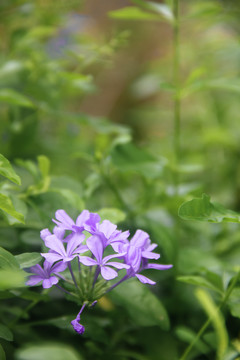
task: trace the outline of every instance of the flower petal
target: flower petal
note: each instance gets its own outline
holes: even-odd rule
[[[110,280],[116,278],[118,275],[118,273],[114,270],[107,266],[101,266],[101,273],[102,277],[106,280]]]
[[[108,261],[107,266],[112,266],[118,269],[124,269],[122,268],[129,269],[130,267],[130,266],[126,264],[118,262],[109,262]]]
[[[85,235],[83,234],[73,233],[71,238],[70,239],[67,243],[67,248],[66,252],[68,256],[72,256],[71,255],[76,252],[74,250],[82,243],[85,238]]]
[[[45,276],[45,272],[43,268],[38,264],[30,268],[31,273],[33,273],[43,277]]]
[[[57,253],[62,255],[63,256],[67,255],[63,244],[62,241],[57,238],[56,235],[50,235],[52,236],[48,236],[45,240],[45,245],[49,248]]]
[[[97,261],[87,256],[79,256],[79,259],[81,263],[87,266],[93,266],[98,264]]]
[[[109,239],[114,232],[117,228],[117,226],[109,221],[110,220],[105,220],[102,222],[103,223],[99,225],[98,230],[103,233],[106,238]]]
[[[44,287],[42,288],[49,288],[58,283],[59,280],[54,276],[43,280],[42,286]]]
[[[72,226],[75,225],[74,221],[72,219],[64,210],[61,209],[56,211],[55,216],[57,220],[52,219],[53,223],[54,222],[60,227],[67,230],[72,230]]]
[[[40,236],[43,241],[45,241],[46,237],[52,235],[50,231],[48,231],[50,230],[46,228],[40,231]]]
[[[139,248],[143,247],[144,248],[146,244],[148,239],[149,239],[149,234],[141,230],[137,230],[135,234],[131,240],[130,243],[131,245]]]
[[[147,269],[152,269],[163,270],[167,270],[173,267],[173,265],[167,265],[157,264],[149,263],[151,264],[146,264],[148,265],[144,268]]]
[[[87,241],[87,245],[89,249],[95,257],[99,265],[100,264],[102,263],[103,249],[103,245],[100,237],[98,236],[91,236]]]
[[[120,258],[124,256],[125,254],[126,256],[126,252],[121,252],[123,253],[118,253],[110,255],[107,256],[103,258],[102,263],[104,264],[109,260],[113,258]]]
[[[83,226],[88,219],[89,219],[90,215],[89,211],[87,210],[83,210],[79,216],[77,217],[76,224],[79,227],[83,227]]]
[[[142,253],[142,257],[149,259],[156,259],[156,260],[160,258],[160,254],[154,253],[150,251],[143,251]]]
[[[63,257],[60,255],[56,253],[50,252],[48,253],[41,253],[41,257],[42,255],[48,262],[52,264],[53,263],[60,260],[63,260]]]
[[[44,279],[41,276],[37,275],[34,275],[30,276],[26,283],[26,285],[32,286],[37,284],[41,282]]]
[[[135,274],[135,275],[142,283],[147,284],[154,285],[157,283],[148,278],[140,274]]]
[[[62,272],[67,268],[67,264],[62,262],[62,261],[59,262],[53,265],[51,269],[51,273],[58,273]]]

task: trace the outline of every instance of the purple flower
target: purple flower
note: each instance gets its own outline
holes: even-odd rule
[[[110,220],[104,220],[100,225],[99,222],[95,222],[95,223],[92,221],[90,226],[90,220],[88,220],[85,225],[85,229],[93,235],[94,235],[98,236],[101,240],[103,244],[103,247],[106,248],[110,243],[114,249],[114,247],[115,242],[117,244],[125,242],[129,236],[129,231],[122,232],[122,231],[117,230],[117,226],[109,221]]]
[[[83,239],[84,241],[85,235],[83,234],[74,233],[71,235],[69,235],[66,247],[65,249],[63,242],[55,235],[51,235],[46,237],[45,241],[45,245],[49,248],[50,248],[50,252],[48,253],[41,253],[41,254],[48,262],[53,263],[57,261],[70,262],[75,257],[81,253],[85,252],[89,249],[86,245],[82,245]]]
[[[103,258],[104,247],[102,242],[100,238],[97,236],[91,236],[87,241],[87,245],[89,249],[92,253],[95,256],[96,260],[87,256],[79,256],[80,262],[85,265],[88,266],[94,266],[96,265],[100,267],[100,271],[102,276],[105,280],[110,280],[118,276],[118,273],[113,269],[110,267],[114,267],[118,269],[124,269],[122,268],[128,269],[129,265],[123,263],[111,261],[108,261],[112,259],[112,258],[116,258],[122,256],[126,253],[116,254],[110,255]]]
[[[53,265],[46,261],[44,261],[43,268],[38,264],[30,268],[31,272],[35,274],[36,275],[31,275],[26,283],[26,285],[32,286],[37,284],[41,282],[42,280],[42,284],[43,288],[49,288],[57,284],[59,280],[57,276],[54,275],[56,275],[60,272],[64,271],[66,269],[67,265],[63,263],[58,263],[54,265]]]
[[[143,258],[152,259],[158,259],[160,258],[160,254],[153,253],[152,250],[154,250],[157,246],[157,244],[151,243],[151,241],[148,233],[145,232],[141,230],[137,230],[133,237],[130,241],[130,245],[135,247],[141,249],[141,254]]]
[[[152,244],[148,234],[141,230],[137,230],[130,242],[122,243],[118,243],[117,247],[117,251],[126,253],[124,256],[124,262],[130,266],[130,267],[127,271],[128,278],[133,277],[137,277],[140,282],[149,284],[153,285],[157,283],[143,275],[138,273],[147,269],[152,269],[165,270],[170,269],[173,265],[164,265],[151,263],[151,264],[148,263],[148,259],[158,259],[161,255],[151,251],[157,247],[157,244]]]
[[[85,228],[85,224],[87,220],[91,223],[88,224],[94,226],[95,222],[99,222],[100,218],[98,214],[95,214],[91,213],[87,210],[83,210],[81,214],[77,217],[76,224],[73,220],[64,210],[57,210],[55,214],[55,216],[57,220],[53,219],[51,220],[56,223],[59,228],[66,230],[70,230],[76,232],[81,232],[86,229]]]
[[[72,320],[71,323],[74,329],[78,334],[82,335],[84,333],[85,329],[85,327],[79,323],[80,317],[78,321],[77,317],[76,319]]]
[[[71,323],[74,329],[77,333],[81,335],[83,334],[85,330],[84,326],[79,323],[80,319],[80,316],[86,305],[87,304],[83,304],[83,305],[80,310],[76,318],[77,319],[72,320]]]

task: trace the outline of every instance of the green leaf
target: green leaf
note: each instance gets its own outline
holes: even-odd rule
[[[22,223],[24,223],[24,216],[20,213],[16,211],[12,203],[11,199],[7,196],[3,194],[0,194],[0,209],[1,209],[8,214],[15,218]]]
[[[220,293],[222,294],[222,289],[220,289],[213,284],[209,281],[203,277],[199,276],[191,276],[185,275],[187,276],[181,276],[177,277],[177,280],[183,282],[194,285],[206,287],[210,289]]]
[[[186,202],[181,205],[179,209],[178,214],[182,219],[187,220],[192,220],[205,221],[217,223],[224,222],[235,222],[240,223],[240,214],[225,208],[222,205],[215,202],[210,202],[210,197],[204,193],[201,198],[196,198]]]
[[[127,311],[132,318],[135,323],[142,326],[151,326],[156,325],[160,327],[166,331],[169,327],[169,321],[167,313],[164,307],[158,298],[145,286],[139,282],[135,279],[130,279],[125,282],[118,287],[113,290],[110,295],[113,300],[117,303],[125,307]]]
[[[2,338],[8,341],[12,341],[13,339],[13,335],[9,328],[2,324],[0,324],[0,338]]]
[[[126,214],[122,211],[116,208],[102,208],[102,209],[98,211],[98,213],[101,218],[101,220],[108,220],[115,224],[117,224],[125,220],[126,216]]]
[[[79,211],[81,211],[85,208],[85,204],[82,198],[76,193],[70,189],[58,189],[52,188],[48,191],[50,192],[54,192],[61,195],[65,200],[68,203],[73,207]]]
[[[144,150],[135,146],[131,143],[127,144],[118,146],[111,151],[112,161],[113,165],[117,167],[120,172],[136,172],[142,175],[147,178],[153,179],[157,177],[161,174],[166,163],[166,161],[164,158],[158,159]]]
[[[42,155],[41,155],[37,157],[38,163],[39,168],[43,178],[46,178],[49,174],[50,165],[50,161],[46,156]]]
[[[68,345],[67,345],[60,343],[39,343],[35,345],[34,344],[30,344],[24,348],[17,351],[16,360],[41,360],[45,359],[58,360],[81,360],[83,359],[80,355],[76,353],[74,349]]]
[[[222,359],[227,349],[228,345],[228,335],[225,326],[224,319],[221,313],[217,307],[208,293],[202,289],[197,289],[195,294],[208,316],[211,320],[215,329],[218,340],[217,355],[218,360]]]
[[[9,252],[1,247],[0,248],[0,268],[1,270],[12,269],[17,270],[19,269],[19,265],[17,261],[13,255]]]
[[[11,289],[19,287],[23,287],[25,284],[25,279],[26,273],[19,269],[19,270],[8,269],[10,270],[0,270],[0,290],[4,290]]]
[[[240,296],[240,288],[235,288],[232,292],[230,298],[228,302],[228,305],[230,309],[231,314],[235,317],[240,318],[240,300],[239,302]]]
[[[37,264],[42,260],[42,256],[38,253],[34,252],[32,253],[23,253],[15,256],[15,258],[22,269],[24,268],[28,268]]]
[[[189,343],[189,344],[193,342],[197,337],[197,333],[196,333],[191,329],[185,326],[178,326],[175,330],[177,337],[182,341]],[[195,344],[195,347],[201,352],[205,354],[208,353],[209,349],[209,348],[204,342],[199,339],[198,339]]]
[[[0,345],[0,359],[2,360],[6,360],[5,352],[4,351],[1,344]]]
[[[10,195],[10,197],[9,197],[13,204],[15,210],[23,216],[25,220],[27,213],[28,209],[27,206],[24,201],[19,199],[18,197],[14,195]],[[7,214],[4,214],[9,224],[12,225],[21,223],[23,221],[21,221],[15,217],[12,216],[12,215],[5,213]]]
[[[161,4],[150,1],[147,2],[143,0],[132,0],[132,2],[147,10],[149,10],[159,14],[160,15],[161,15],[166,19],[170,21],[172,21],[174,20],[174,16],[172,11],[170,7],[165,4]]]
[[[121,8],[121,9],[109,12],[108,14],[111,18],[123,20],[150,20],[157,21],[161,20],[161,17],[157,15],[147,12],[142,10],[137,7],[130,6],[130,7]]]
[[[20,177],[16,174],[11,165],[9,161],[1,154],[0,155],[0,175],[1,175],[7,178],[18,185],[21,185],[21,181]]]
[[[10,89],[0,89],[0,102],[3,102],[12,105],[16,105],[24,107],[34,107],[34,104],[25,96],[19,93],[14,90]]]

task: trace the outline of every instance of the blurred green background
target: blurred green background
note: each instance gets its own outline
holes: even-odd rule
[[[40,229],[53,226],[51,220],[57,209],[64,209],[75,218],[84,208],[96,212],[118,224],[121,230],[130,229],[132,234],[139,228],[147,231],[158,245],[162,263],[173,263],[172,271],[149,273],[158,284],[154,287],[126,285],[104,298],[94,310],[85,315],[86,333],[83,337],[76,336],[68,324],[78,307],[54,291],[41,294],[41,289],[24,287],[20,273],[3,273],[10,270],[0,260],[0,314],[0,359],[29,360],[47,359],[52,360],[110,359],[169,360],[179,359],[206,319],[204,296],[196,296],[194,284],[207,288],[215,307],[225,298],[228,287],[239,268],[240,248],[239,212],[240,208],[240,111],[240,3],[236,1],[190,0],[156,1],[100,0],[58,0],[0,0],[0,153],[9,160],[21,180],[15,177],[5,160],[0,163],[0,187],[1,201],[0,236],[1,256],[14,264],[13,255],[24,269],[23,260],[15,255],[41,252]],[[220,322],[210,324],[203,336],[186,358],[202,360],[216,358],[226,360],[237,359],[240,351],[239,324],[240,311],[238,282],[222,311]],[[215,201],[193,209],[195,214],[178,216],[179,205],[194,198],[200,198],[204,192]],[[15,263],[10,271],[17,271]],[[9,275],[9,284],[3,281]],[[232,215],[226,208],[237,212]],[[223,350],[219,344],[227,343]],[[222,203],[221,210],[215,202]],[[186,221],[181,218],[202,221]]]

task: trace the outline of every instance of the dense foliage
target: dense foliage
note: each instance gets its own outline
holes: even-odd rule
[[[0,360],[85,360],[100,359],[141,360],[208,359],[231,360],[240,358],[239,322],[240,314],[240,201],[239,162],[240,146],[239,107],[240,79],[239,22],[240,8],[237,1],[203,0],[173,0],[152,2],[146,0],[102,1],[2,0],[0,4],[0,81],[0,304]],[[135,277],[124,282],[101,298],[93,309],[85,309],[80,319],[86,330],[83,335],[76,334],[71,325],[82,304],[54,287],[28,286],[26,269],[43,263],[41,255],[49,250],[40,237],[40,230],[47,228],[53,231],[52,219],[61,208],[74,220],[85,209],[100,215],[102,221],[109,220],[124,232],[129,230],[132,237],[138,228],[148,233],[162,258],[155,264],[173,264],[173,269],[158,271],[149,268],[146,273],[157,284],[152,286],[140,283]]]

